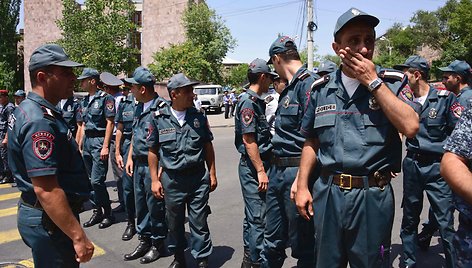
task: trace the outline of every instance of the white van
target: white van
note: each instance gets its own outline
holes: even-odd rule
[[[222,111],[223,103],[223,95],[224,97],[223,88],[221,85],[200,85],[194,87],[194,93],[198,95],[198,99],[202,102],[202,108],[207,111],[211,110],[219,113]]]

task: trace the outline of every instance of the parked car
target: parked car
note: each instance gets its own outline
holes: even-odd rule
[[[202,102],[202,108],[208,111],[216,111],[217,113],[221,113],[223,105],[223,87],[220,85],[200,85],[194,87],[194,92],[198,95],[198,99]]]

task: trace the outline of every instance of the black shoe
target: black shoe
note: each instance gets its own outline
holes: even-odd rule
[[[418,246],[421,250],[426,251],[429,249],[430,243],[434,232],[427,230],[423,229],[418,235]]]
[[[250,253],[248,248],[244,248],[243,260],[241,266],[241,268],[250,268],[252,267],[252,263],[250,257]]]
[[[179,253],[181,254],[176,254],[174,255],[174,259],[172,263],[170,264],[169,268],[185,268],[187,267],[185,257],[183,253]]]
[[[149,238],[145,239],[142,239],[139,244],[136,248],[132,253],[126,254],[124,255],[124,259],[125,261],[130,260],[134,260],[142,257],[148,252],[151,247],[151,244]]]
[[[124,241],[128,241],[131,240],[136,233],[136,231],[135,224],[131,222],[128,222],[128,224],[122,236],[122,240]]]
[[[120,204],[121,205],[119,205],[113,209],[112,210],[113,213],[121,213],[125,212],[125,210],[124,206]]]
[[[153,245],[152,245],[147,253],[140,259],[140,263],[143,264],[145,264],[153,262],[160,258],[162,254],[164,244],[163,240],[156,240],[158,241],[153,241]]]
[[[197,259],[197,267],[200,268],[206,268],[210,267],[208,265],[208,258],[200,258],[202,259]]]
[[[114,219],[113,215],[109,214],[110,215],[105,215],[103,218],[103,219],[100,223],[98,227],[100,229],[108,228],[109,227],[114,223]]]
[[[14,183],[14,179],[10,177],[4,177],[0,182],[0,184]]]
[[[103,218],[103,214],[101,210],[102,209],[95,209],[93,210],[93,214],[91,217],[87,222],[83,223],[83,227],[88,228],[86,227],[90,227],[99,223],[102,222]]]

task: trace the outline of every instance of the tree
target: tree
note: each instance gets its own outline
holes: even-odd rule
[[[2,18],[2,22],[0,25],[0,81],[1,89],[7,89],[12,92],[22,85],[23,80],[22,77],[23,70],[19,70],[19,66],[18,61],[19,57],[17,48],[17,44],[20,39],[16,29],[19,22],[19,14],[21,2],[20,0],[2,0],[0,3],[0,17]]]
[[[63,4],[63,19],[58,22],[58,26],[63,32],[63,37],[59,42],[65,49],[73,60],[80,62],[89,67],[92,67],[102,71],[108,71],[115,74],[122,72],[129,73],[137,67],[137,60],[138,50],[129,46],[131,34],[136,32],[136,25],[132,22],[131,18],[134,12],[134,7],[131,1],[127,0],[86,0],[84,4],[85,8],[81,9],[75,1],[71,0],[62,0]]]
[[[226,54],[234,48],[236,43],[221,17],[216,15],[215,11],[209,8],[204,2],[195,4],[190,2],[182,17],[182,21],[185,31],[186,41],[181,44],[174,44],[167,48],[163,48],[154,54],[154,63],[149,65],[150,70],[155,74],[157,79],[160,80],[167,78],[178,72],[183,72],[194,79],[204,82],[223,83],[222,68],[222,61]]]
[[[234,88],[242,87],[245,83],[247,80],[247,76],[248,68],[249,68],[248,64],[242,64],[230,69],[228,74],[225,78],[225,85],[228,85]]]

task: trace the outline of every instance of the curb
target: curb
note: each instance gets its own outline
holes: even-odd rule
[[[210,125],[211,128],[223,128],[234,127],[234,124],[231,124],[227,125]]]

